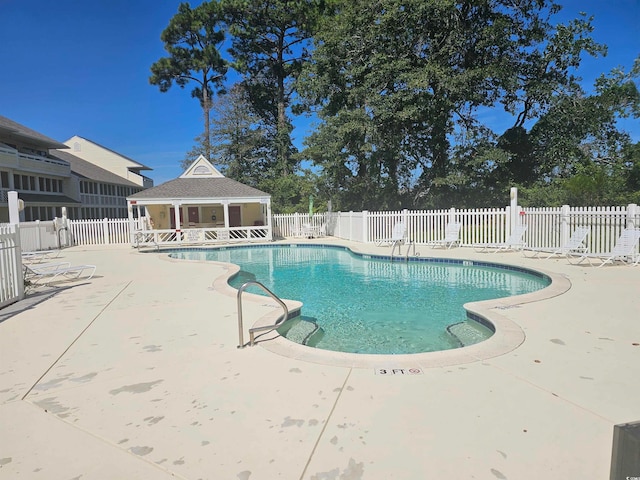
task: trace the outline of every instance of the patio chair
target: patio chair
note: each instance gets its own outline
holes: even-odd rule
[[[394,225],[391,238],[381,239],[376,239],[376,245],[379,246],[386,244],[392,245],[394,247],[400,244],[404,243],[406,234],[406,227],[403,222],[399,222]]]
[[[590,233],[590,227],[586,226],[578,226],[573,232],[567,242],[559,248],[527,248],[523,250],[523,254],[527,257],[527,252],[532,252],[531,258],[538,258],[542,254],[549,254],[545,258],[550,258],[555,255],[566,256],[572,253],[584,254],[588,252],[588,247],[586,244],[586,240]]]
[[[623,230],[610,252],[596,253],[589,253],[577,254],[569,253],[567,257],[570,263],[573,263],[571,258],[576,257],[579,259],[574,263],[579,264],[586,259],[592,266],[592,259],[601,261],[599,268],[609,263],[613,264],[615,261],[628,262],[637,265],[640,260],[640,255],[638,251],[638,244],[640,240],[640,227],[633,229],[627,229]]]
[[[504,243],[486,243],[474,244],[473,247],[479,252],[487,252],[492,251],[493,254],[501,251],[521,250],[527,245],[523,238],[527,229],[527,225],[517,225]]]
[[[49,250],[33,251],[22,252],[21,255],[23,262],[36,263],[41,262],[45,260],[49,260],[57,257],[60,255],[61,249],[53,249]]]
[[[456,244],[460,244],[459,236],[461,228],[461,224],[452,222],[447,225],[445,231],[445,235],[443,239],[435,240],[427,243],[427,246],[436,247],[440,246],[445,247],[449,249]]]
[[[311,224],[308,223],[302,224],[301,235],[304,238],[315,238],[319,236],[319,227],[317,227]]]
[[[72,265],[68,262],[61,262],[59,263],[50,263],[34,265],[29,265],[23,264],[25,281],[27,281],[32,285],[40,285],[47,286],[57,281],[72,280],[83,278],[87,280],[91,279],[95,273],[96,265]]]

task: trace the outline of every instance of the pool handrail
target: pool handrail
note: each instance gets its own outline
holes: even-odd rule
[[[280,318],[272,325],[268,325],[249,329],[250,340],[248,344],[250,346],[255,346],[255,332],[264,332],[272,330],[276,328],[284,321],[288,319],[289,315],[289,310],[285,303],[275,294],[260,282],[254,281],[248,281],[241,286],[238,290],[237,297],[238,321],[239,341],[237,348],[243,348],[247,346],[244,342],[244,340],[242,306],[242,295],[243,291],[250,286],[254,285],[259,287],[275,300],[284,310],[284,315]]]

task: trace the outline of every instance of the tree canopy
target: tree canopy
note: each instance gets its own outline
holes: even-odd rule
[[[209,134],[211,99],[215,89],[223,93],[228,64],[221,54],[220,48],[225,38],[225,30],[223,24],[222,10],[217,2],[204,2],[193,10],[188,3],[181,3],[176,14],[162,33],[161,38],[169,55],[160,59],[151,66],[150,84],[158,86],[161,92],[167,92],[174,83],[183,88],[190,83],[196,84],[191,92],[191,96],[198,99],[203,109],[205,128],[204,140],[207,157],[211,157],[211,149],[209,143]]]
[[[592,18],[584,15],[562,24],[555,20],[562,7],[550,0],[402,0],[220,0],[203,3],[194,10],[184,3],[162,36],[169,46],[181,43],[168,31],[200,31],[205,38],[178,46],[151,68],[158,85],[166,90],[173,80],[181,86],[194,79],[187,72],[198,71],[217,72],[216,85],[222,92],[227,64],[236,71],[240,79],[227,97],[219,97],[231,110],[215,110],[212,131],[197,140],[215,163],[226,165],[228,175],[269,191],[279,200],[275,210],[288,211],[301,203],[309,191],[321,202],[331,199],[336,209],[380,209],[490,206],[503,199],[510,186],[520,186],[524,200],[546,204],[562,202],[623,202],[638,198],[638,146],[617,126],[619,118],[640,116],[639,60],[628,73],[620,69],[603,73],[590,91],[580,82],[579,68],[584,55],[606,55],[606,47],[592,40]],[[292,122],[296,115],[312,113],[318,122],[298,153],[291,140]],[[495,132],[483,119],[495,110],[512,119],[511,127]],[[229,116],[230,111],[244,112],[242,135],[232,135],[241,115]],[[217,46],[207,61],[197,52],[204,45]],[[178,61],[196,56],[204,63]],[[219,50],[226,35],[226,53]]]

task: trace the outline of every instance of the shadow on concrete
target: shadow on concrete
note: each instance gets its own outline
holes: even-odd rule
[[[24,299],[0,309],[0,323],[1,323],[18,314],[28,310],[62,292],[77,285],[68,285],[70,286],[58,287],[54,286],[46,287],[42,287],[32,293],[28,293]]]

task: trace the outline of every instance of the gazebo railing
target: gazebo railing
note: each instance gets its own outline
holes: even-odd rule
[[[187,244],[212,244],[254,241],[255,242],[271,240],[268,227],[264,226],[243,226],[241,227],[219,228],[188,228],[183,230],[167,229],[163,229],[140,230],[134,233],[133,243],[135,247],[154,246],[177,246]]]

